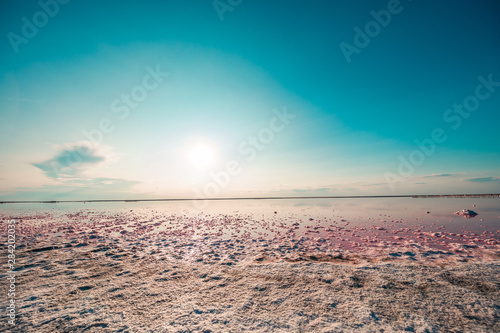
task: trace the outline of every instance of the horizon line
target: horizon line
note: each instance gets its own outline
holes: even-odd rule
[[[405,195],[363,195],[341,196],[290,196],[268,197],[244,197],[202,198],[183,198],[137,199],[101,199],[79,200],[31,200],[9,201],[0,201],[0,204],[31,203],[80,203],[113,202],[156,202],[179,201],[187,201],[191,200],[196,201],[201,200],[205,201],[240,200],[275,200],[298,199],[327,199],[360,198],[436,198],[483,197],[500,197],[500,194],[430,194],[424,195],[409,194]]]

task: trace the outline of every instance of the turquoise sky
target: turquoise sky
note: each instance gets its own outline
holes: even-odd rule
[[[0,200],[76,200],[111,198],[227,197],[231,196],[409,194],[440,193],[500,193],[500,40],[499,1],[294,1],[225,0],[215,1],[53,1],[7,1],[0,3]]]

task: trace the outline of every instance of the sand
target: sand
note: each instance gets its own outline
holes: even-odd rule
[[[0,321],[0,331],[27,332],[306,332],[493,332],[500,331],[500,265],[498,246],[492,234],[480,235],[445,236],[451,238],[447,243],[437,243],[438,249],[431,246],[432,237],[419,243],[399,232],[400,244],[380,247],[381,238],[362,245],[356,251],[346,243],[348,250],[333,246],[328,238],[293,233],[295,220],[281,225],[288,233],[266,237],[250,237],[248,229],[227,233],[220,226],[237,223],[241,217],[227,216],[221,219],[180,216],[169,216],[141,219],[143,215],[134,213],[107,214],[83,211],[62,217],[49,213],[27,214],[17,217],[20,226],[16,251],[17,315],[15,328],[7,323],[4,297],[7,293],[7,282],[0,285],[3,306]],[[326,233],[340,234],[352,226],[340,228]],[[245,221],[240,227],[254,228],[255,224]],[[2,217],[3,236],[7,217]],[[310,229],[321,226],[311,221]],[[1,252],[6,252],[3,238]],[[461,244],[455,238],[465,238]]]

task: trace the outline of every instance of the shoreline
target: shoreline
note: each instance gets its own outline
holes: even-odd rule
[[[442,194],[438,195],[374,195],[352,196],[305,196],[283,197],[245,197],[241,198],[235,197],[215,198],[179,198],[157,199],[99,199],[95,200],[91,199],[87,200],[45,200],[23,201],[0,201],[0,204],[10,204],[33,203],[47,203],[51,204],[58,203],[78,203],[117,202],[148,202],[193,201],[215,201],[238,200],[281,200],[304,199],[334,199],[379,198],[500,198],[500,194]]]

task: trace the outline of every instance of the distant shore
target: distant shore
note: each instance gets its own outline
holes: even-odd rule
[[[351,196],[314,196],[272,197],[240,197],[208,198],[171,198],[149,199],[112,199],[68,200],[57,200],[23,201],[0,201],[0,204],[27,203],[47,203],[51,204],[58,203],[85,203],[108,202],[151,202],[174,201],[188,201],[195,200],[212,201],[235,200],[275,200],[298,199],[345,199],[368,198],[491,198],[500,197],[500,194],[440,194],[434,195],[429,194],[425,195],[373,195]]]

